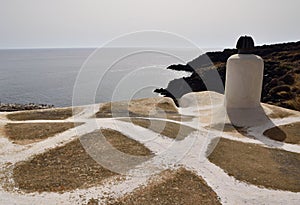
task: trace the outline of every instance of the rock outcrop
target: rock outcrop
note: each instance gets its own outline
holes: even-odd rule
[[[255,47],[253,53],[260,56],[264,59],[265,63],[262,98],[262,102],[300,111],[300,41],[298,42],[259,46]],[[238,51],[235,49],[225,49],[224,51],[214,52],[208,52],[204,55],[198,57],[185,65],[172,65],[166,68],[179,71],[187,71],[192,73],[191,76],[170,81],[167,88],[156,89],[155,92],[159,93],[165,96],[170,97],[177,103],[177,100],[185,94],[191,92],[205,91],[207,89],[202,79],[211,72],[211,67],[217,70],[224,85],[225,82],[226,70],[226,62],[229,57]],[[206,59],[210,58],[211,62]],[[210,70],[206,68],[210,66]],[[218,90],[211,90],[219,92]]]
[[[8,103],[9,104],[0,103],[0,112],[10,112],[14,111],[31,110],[44,109],[53,108],[54,106],[55,105],[39,104],[30,103],[28,104],[24,104]]]

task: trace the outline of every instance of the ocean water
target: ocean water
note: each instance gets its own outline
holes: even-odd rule
[[[173,79],[189,75],[189,73],[173,71],[165,69],[168,65],[181,63],[185,63],[199,55],[199,51],[188,49],[176,49],[130,48],[103,48],[99,50],[79,48],[81,49],[22,49],[0,50],[0,103],[35,103],[50,104],[59,107],[75,105],[97,103],[110,101],[125,100],[132,98],[136,98],[158,96],[153,91],[155,88],[166,87],[169,81]]]

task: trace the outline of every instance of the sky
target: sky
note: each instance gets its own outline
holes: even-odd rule
[[[300,41],[300,28],[299,24],[300,16],[300,0],[294,0],[225,0],[109,0],[0,0],[0,48],[14,48],[93,47],[98,47],[121,35],[137,31],[148,30],[164,31],[176,34],[188,39],[201,48],[233,48],[238,37],[242,35],[252,35],[258,45],[281,42]]]

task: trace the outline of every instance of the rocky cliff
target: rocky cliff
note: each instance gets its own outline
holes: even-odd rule
[[[297,42],[259,46],[255,47],[253,53],[260,56],[264,59],[265,63],[262,98],[262,102],[277,105],[283,107],[300,111],[300,41]],[[195,59],[185,65],[170,65],[167,69],[182,71],[188,71],[192,73],[191,76],[170,81],[167,88],[156,89],[155,92],[159,93],[165,96],[173,98],[175,102],[182,96],[187,93],[193,91],[205,91],[207,89],[202,79],[210,73],[211,69],[216,69],[220,75],[220,76],[224,85],[226,72],[226,62],[229,57],[238,51],[235,49],[225,49],[224,51],[214,52],[208,52],[204,55],[202,55]],[[208,64],[214,65],[207,70]],[[212,61],[208,63],[208,57]],[[215,90],[213,91],[223,92],[219,90]]]

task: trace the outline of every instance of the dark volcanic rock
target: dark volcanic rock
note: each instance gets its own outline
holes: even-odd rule
[[[299,93],[300,87],[300,42],[296,42],[279,44],[258,46],[253,49],[253,53],[262,57],[265,63],[262,96],[262,102],[266,102],[272,104],[300,111],[300,97]],[[165,96],[172,97],[175,101],[185,94],[190,92],[205,91],[207,89],[203,80],[211,70],[206,67],[217,70],[224,85],[225,84],[226,70],[226,60],[232,55],[237,53],[237,49],[225,49],[224,51],[214,52],[207,52],[206,55],[202,55],[193,60],[185,65],[172,65],[168,67],[168,69],[192,72],[191,76],[173,80],[169,84],[166,89],[156,89],[155,91]],[[222,89],[215,90],[216,91],[222,93]]]
[[[39,104],[30,103],[28,104],[18,104],[12,103],[6,104],[0,103],[0,112],[10,112],[14,111],[31,110],[42,109],[53,108],[54,106],[55,105]]]

